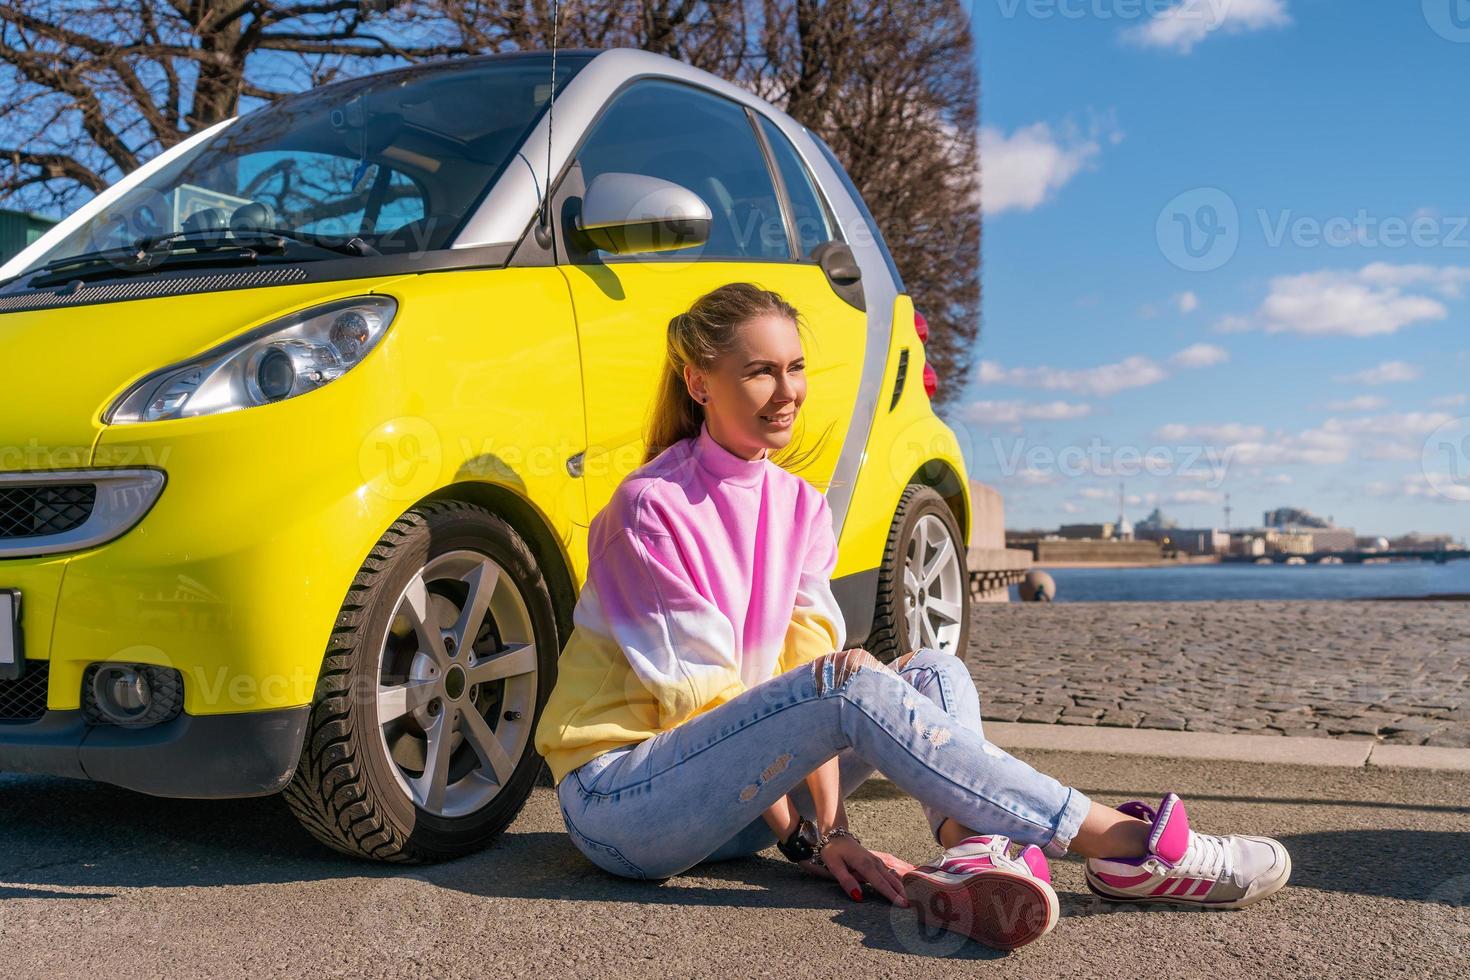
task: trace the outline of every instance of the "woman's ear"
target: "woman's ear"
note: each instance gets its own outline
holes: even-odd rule
[[[695,401],[704,404],[708,402],[708,395],[705,385],[705,381],[701,373],[691,365],[686,365],[684,369],[684,376],[687,390]]]

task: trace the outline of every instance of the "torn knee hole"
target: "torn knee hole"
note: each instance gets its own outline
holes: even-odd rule
[[[889,667],[861,648],[854,648],[827,654],[813,661],[813,674],[817,693],[821,695],[828,691],[842,687],[852,677],[865,668],[893,672]]]

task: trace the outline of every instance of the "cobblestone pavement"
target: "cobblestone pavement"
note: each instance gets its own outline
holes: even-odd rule
[[[982,696],[983,717],[993,720],[1370,740],[1401,744],[1470,747],[1470,604],[1454,602],[1208,602],[1182,603],[973,604],[968,660]]]

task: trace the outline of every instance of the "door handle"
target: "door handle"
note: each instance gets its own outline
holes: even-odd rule
[[[838,241],[827,241],[812,250],[811,257],[823,271],[834,292],[847,303],[859,310],[865,311],[865,298],[861,280],[862,276],[861,269],[851,249],[846,243]]]

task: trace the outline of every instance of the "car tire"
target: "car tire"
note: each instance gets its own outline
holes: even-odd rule
[[[879,573],[874,622],[865,650],[886,664],[901,654],[923,647],[931,647],[963,657],[967,646],[970,617],[968,572],[962,534],[954,515],[942,497],[931,486],[910,484],[902,494],[887,540]],[[918,582],[914,570],[927,567],[935,573],[927,584]]]
[[[338,613],[324,660],[298,767],[283,795],[295,816],[317,840],[345,854],[391,862],[418,863],[452,859],[485,847],[513,820],[529,796],[544,762],[534,749],[534,728],[554,681],[559,644],[551,594],[527,544],[510,525],[478,504],[443,499],[416,505],[393,523],[363,562]],[[473,723],[472,710],[485,724]]]

